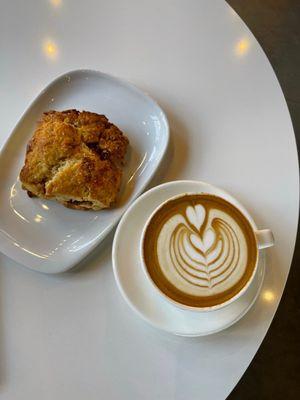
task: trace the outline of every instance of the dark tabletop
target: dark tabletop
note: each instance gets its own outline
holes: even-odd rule
[[[271,326],[258,352],[241,380],[228,398],[228,400],[272,400],[282,399],[287,400],[295,400],[300,399],[300,300],[300,243],[298,230],[298,236],[292,265],[286,287],[280,304]],[[295,131],[299,155],[300,126],[300,0],[227,0],[248,26],[264,50],[277,76],[286,99]]]

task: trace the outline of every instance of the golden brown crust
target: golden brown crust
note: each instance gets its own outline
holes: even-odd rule
[[[20,178],[23,188],[35,196],[55,199],[68,207],[78,209],[98,209],[109,207],[115,200],[120,187],[122,174],[120,166],[123,164],[128,144],[128,140],[116,126],[109,122],[105,116],[84,111],[80,112],[76,110],[69,110],[61,112],[53,111],[44,113],[31,140],[27,147],[25,163],[20,173]]]

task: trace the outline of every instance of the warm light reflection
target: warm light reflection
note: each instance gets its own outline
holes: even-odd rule
[[[45,259],[48,258],[48,255],[40,255],[25,248],[21,246],[16,242],[14,242],[14,245],[19,248],[30,254],[35,256],[39,258]]]
[[[28,223],[30,222],[20,213],[13,207],[11,202],[10,201],[11,207],[14,213],[24,221]]]
[[[43,217],[41,215],[37,214],[36,215],[34,219],[34,221],[38,223],[42,221]]]
[[[56,8],[59,8],[62,4],[62,0],[49,0],[52,6]]]
[[[11,198],[15,197],[17,192],[16,193],[15,184],[11,187],[10,194],[10,198]]]
[[[127,185],[131,183],[130,182],[138,175],[141,175],[145,168],[146,168],[147,164],[144,167],[144,163],[147,157],[148,153],[146,152],[142,160],[139,165],[136,169],[134,173],[130,176],[127,182]],[[140,170],[143,166],[143,168],[140,172]]]
[[[16,210],[14,205],[13,203],[13,199],[17,194],[17,192],[15,188],[17,184],[17,182],[11,187],[10,194],[10,199],[9,197],[10,206],[14,213],[24,221],[28,223],[30,222],[20,213]],[[19,178],[18,179],[19,181]]]
[[[44,210],[49,210],[49,207],[47,205],[43,204],[42,203],[42,208],[46,209]]]
[[[238,56],[242,56],[246,54],[248,51],[250,46],[250,42],[249,39],[245,38],[244,38],[239,41],[238,42],[235,46],[235,52]]]
[[[275,297],[274,293],[272,291],[268,290],[267,290],[263,292],[262,295],[263,299],[268,302],[270,302],[274,301]]]
[[[58,54],[58,49],[56,43],[51,40],[46,40],[43,45],[43,51],[46,57],[50,59],[54,60],[57,58]]]

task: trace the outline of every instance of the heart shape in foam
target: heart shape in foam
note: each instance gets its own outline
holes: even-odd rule
[[[206,213],[205,209],[202,205],[198,204],[196,206],[192,207],[193,206],[188,206],[186,210],[186,216],[191,225],[195,226],[197,230],[201,230],[200,229],[204,221]]]
[[[202,240],[199,235],[197,235],[193,233],[190,235],[190,239],[193,245],[197,248],[202,252],[205,253],[210,249],[214,242],[216,238],[216,235],[213,229],[207,229],[204,233],[203,238]]]

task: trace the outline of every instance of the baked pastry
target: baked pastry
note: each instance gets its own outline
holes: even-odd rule
[[[85,111],[68,110],[63,112],[53,111],[45,112],[34,133],[27,147],[25,163],[20,173],[20,178],[23,189],[28,191],[29,196],[36,196],[49,199],[54,199],[68,207],[78,209],[89,209],[98,210],[109,207],[115,202],[121,184],[122,168],[129,140],[123,134],[118,127],[109,122],[105,116]]]

